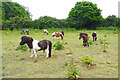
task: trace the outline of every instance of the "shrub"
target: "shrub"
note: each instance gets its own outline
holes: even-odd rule
[[[20,50],[26,51],[28,49],[27,45],[21,45],[23,46],[19,45],[16,49],[17,50],[15,51]]]
[[[73,64],[73,59],[72,59],[70,64],[69,67],[70,69],[68,71],[68,78],[72,78],[74,80],[78,79],[76,78],[81,78],[81,74],[79,70],[80,69],[76,69],[74,63]]]
[[[66,43],[58,41],[58,42],[53,45],[54,48],[55,46],[55,50],[60,50],[64,49],[64,46]]]
[[[25,60],[25,58],[21,58],[20,60]]]
[[[89,68],[92,66],[96,66],[95,62],[96,64],[96,61],[93,61],[89,56],[85,56],[79,59],[81,60],[81,61],[88,65],[88,69]]]
[[[94,44],[93,43],[90,39],[88,43],[90,44],[88,45],[90,45]]]

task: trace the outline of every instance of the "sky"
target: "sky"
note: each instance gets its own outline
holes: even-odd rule
[[[39,18],[43,16],[47,16],[54,17],[58,19],[64,19],[68,17],[69,11],[71,11],[71,10],[75,5],[78,2],[83,1],[87,1],[91,2],[98,5],[96,6],[102,10],[102,16],[105,18],[109,16],[110,15],[114,15],[118,16],[118,3],[120,0],[12,0],[12,2],[16,2],[20,4],[20,5],[24,5],[24,6],[29,8],[29,11],[32,15],[32,20],[38,19]]]

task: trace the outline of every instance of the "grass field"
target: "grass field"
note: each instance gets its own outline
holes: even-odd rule
[[[53,45],[58,41],[62,41],[66,43],[68,43],[63,47],[66,47],[62,50],[54,50],[56,49],[52,48],[52,57],[48,59],[45,58],[46,54],[46,52],[40,51],[37,52],[38,57],[36,58],[30,58],[30,54],[31,55],[29,48],[27,51],[17,50],[19,51],[14,50],[19,46],[20,39],[22,35],[20,34],[21,30],[13,30],[12,32],[8,30],[3,30],[2,33],[2,57],[1,55],[2,61],[2,65],[3,71],[2,69],[3,74],[3,78],[67,78],[67,74],[68,72],[69,66],[65,66],[66,62],[67,63],[69,64],[72,58],[74,59],[74,63],[76,66],[76,68],[80,70],[83,79],[84,78],[117,78],[118,76],[118,34],[114,34],[114,32],[113,31],[99,30],[95,30],[95,32],[97,32],[98,36],[98,38],[96,42],[88,47],[84,47],[82,44],[82,40],[83,39],[79,40],[79,33],[82,32],[88,33],[90,41],[92,41],[92,33],[94,30],[72,30],[68,29],[64,30],[65,32],[64,40],[53,40],[52,36],[51,35],[54,31],[58,31],[61,32],[61,29],[56,29],[52,30],[48,29],[49,33],[49,35],[45,35],[43,34],[43,30],[31,29],[30,30],[30,35],[27,35],[37,40],[41,40],[46,39],[51,40]],[[96,62],[97,66],[95,67],[90,69],[90,70],[80,62],[80,57],[84,57],[82,56],[88,56],[92,57],[93,60],[98,61]],[[102,52],[100,43],[100,39],[108,41],[110,44],[108,45],[107,52]],[[69,52],[69,48],[70,49],[72,54],[68,55],[65,53]]]

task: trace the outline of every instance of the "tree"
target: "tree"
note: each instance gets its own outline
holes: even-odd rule
[[[68,17],[70,25],[72,26],[70,27],[73,27],[77,29],[84,28],[94,29],[99,25],[103,18],[102,18],[101,14],[101,10],[97,8],[97,5],[92,3],[93,2],[82,1],[84,2],[78,2],[76,3],[74,8],[72,8],[72,9],[69,13],[69,17]]]
[[[113,16],[108,16],[106,19],[106,21],[108,25],[107,24],[108,28],[110,26],[114,26],[115,27],[118,19],[117,18],[115,15],[111,15]]]
[[[24,28],[29,26],[30,24],[29,23],[33,20],[29,17],[31,16],[29,12],[29,10],[25,10],[25,7],[24,7],[17,3],[11,2],[2,2],[2,21],[3,25],[2,23],[2,29],[10,29],[12,31],[15,27],[16,29],[20,28]]]

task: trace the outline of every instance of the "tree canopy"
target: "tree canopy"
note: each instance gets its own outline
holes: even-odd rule
[[[26,21],[31,20],[29,21],[33,20],[29,17],[31,16],[29,12],[30,11],[25,10],[25,7],[17,3],[13,2],[2,2],[2,20],[3,26],[2,24],[2,29],[11,29],[11,30],[15,28],[22,27],[23,27],[26,26],[27,28],[26,23],[25,25]],[[24,26],[23,25],[24,23]]]
[[[82,2],[78,2],[76,3],[74,8],[72,8],[72,9],[69,13],[69,17],[68,18],[70,19],[70,23],[72,26],[73,27],[77,28],[75,29],[84,28],[90,28],[94,29],[97,25],[98,27],[98,23],[99,25],[102,19],[101,12],[101,10],[96,6],[98,5],[91,3],[93,2],[88,2],[84,1]]]

